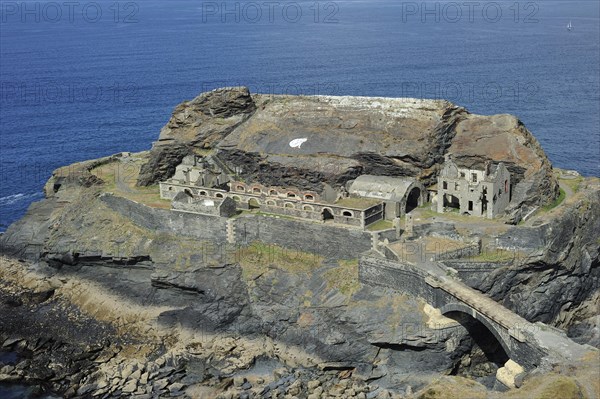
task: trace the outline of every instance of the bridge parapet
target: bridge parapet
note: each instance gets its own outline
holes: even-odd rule
[[[468,314],[485,325],[498,340],[510,357],[529,371],[538,366],[547,352],[543,349],[536,345],[533,335],[539,326],[531,323],[479,292],[459,282],[441,274],[436,274],[435,270],[441,270],[435,265],[415,265],[408,262],[391,260],[367,254],[361,257],[359,261],[359,278],[361,282],[374,285],[384,286],[421,298],[444,313],[456,311]]]

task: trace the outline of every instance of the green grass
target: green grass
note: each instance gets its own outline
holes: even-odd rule
[[[335,205],[342,207],[346,207],[352,209],[357,209],[362,210],[381,203],[382,201],[375,199],[366,198],[348,197],[339,199],[339,200],[335,202]]]
[[[467,257],[468,261],[475,262],[506,262],[511,261],[517,257],[517,252],[508,250],[501,249],[497,249],[493,251],[484,252],[478,255],[471,257]]]
[[[561,188],[559,192],[559,196],[551,203],[541,208],[543,212],[547,212],[553,209],[562,203],[566,197],[566,195],[565,191]]]
[[[90,173],[102,179],[104,183],[101,189],[105,192],[111,192],[118,196],[123,197],[148,206],[156,208],[170,209],[171,201],[160,198],[159,186],[155,185],[144,187],[136,186],[137,179],[143,160],[127,164],[122,164],[118,161],[114,161],[109,163],[104,163],[90,171]],[[121,184],[116,183],[118,178]]]
[[[247,280],[252,280],[264,273],[271,267],[294,273],[307,273],[321,266],[324,258],[316,254],[287,249],[273,244],[267,244],[257,240],[248,246],[238,249],[235,254],[235,258],[242,268],[242,276]]]
[[[372,231],[376,231],[389,229],[393,228],[393,224],[391,221],[385,220],[382,219],[368,226],[367,225],[367,230]]]
[[[560,376],[546,387],[539,396],[535,397],[538,399],[552,399],[556,398],[567,399],[578,399],[583,397],[581,391],[576,382],[572,379],[568,377]]]
[[[340,266],[332,269],[324,273],[324,278],[327,283],[327,287],[330,289],[336,289],[345,296],[350,297],[359,290],[360,286],[358,275],[358,259],[353,259],[351,260],[342,260],[338,261]]]
[[[572,179],[560,179],[560,182],[570,187],[574,194],[575,193],[579,190],[581,184],[584,180],[584,178],[580,176],[581,177],[576,177]]]

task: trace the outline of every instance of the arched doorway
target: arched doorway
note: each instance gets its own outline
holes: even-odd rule
[[[334,216],[332,212],[329,208],[323,208],[322,213],[321,211],[322,220],[324,221],[333,220],[334,218]]]
[[[408,213],[419,206],[419,201],[421,193],[421,190],[417,187],[413,187],[415,188],[412,188],[407,197],[405,211],[405,213]]]
[[[482,191],[481,198],[481,214],[485,216],[487,211],[488,205],[487,191],[487,187],[484,187]]]

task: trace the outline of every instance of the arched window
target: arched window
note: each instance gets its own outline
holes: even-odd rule
[[[252,191],[254,192],[252,193],[259,194],[261,193],[261,188],[257,187],[254,187]]]
[[[217,198],[223,198],[223,194],[221,193],[216,193],[215,196]]]
[[[276,206],[276,202],[272,200],[267,200],[266,203],[267,205],[272,206]]]
[[[311,194],[305,194],[304,199],[308,201],[312,201],[314,200],[314,196]]]
[[[288,192],[287,195],[288,198],[296,198],[296,194],[292,192]]]
[[[314,211],[314,208],[312,206],[308,205],[304,205],[303,208],[304,211]]]
[[[278,194],[278,192],[277,191],[272,189],[272,190],[269,191],[269,195],[273,196],[277,196]]]
[[[241,185],[237,185],[236,190],[239,191],[243,191],[241,192],[245,191],[245,187]]]
[[[294,204],[287,202],[284,204],[285,209],[286,208],[294,208]]]
[[[207,196],[207,192],[202,190],[202,191],[199,192],[199,195],[203,196]]]
[[[354,215],[352,211],[344,210],[342,213],[343,216],[348,217],[353,217]]]
[[[236,202],[240,202],[241,200],[242,199],[238,196],[234,196],[232,197]]]
[[[170,185],[168,188],[169,191],[172,191],[173,189],[172,185],[171,187]]]
[[[323,221],[332,220],[334,219],[334,216],[332,210],[329,208],[323,208],[321,213],[322,219]]]

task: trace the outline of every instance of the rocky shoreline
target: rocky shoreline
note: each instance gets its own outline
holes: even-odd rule
[[[13,354],[11,363],[0,367],[0,382],[33,385],[39,387],[33,392],[58,394],[66,398],[86,397],[117,398],[125,396],[139,398],[173,397],[192,398],[206,398],[305,397],[313,399],[328,395],[334,397],[381,398],[396,397],[387,391],[352,377],[352,371],[333,367],[328,370],[315,367],[303,367],[296,358],[291,368],[279,357],[280,348],[262,340],[252,342],[233,336],[196,335],[181,339],[184,332],[164,331],[148,335],[143,333],[143,318],[135,320],[127,328],[130,333],[123,334],[122,327],[95,319],[65,298],[61,288],[51,288],[66,284],[65,280],[58,282],[35,273],[22,274],[23,264],[6,258],[1,258],[0,310],[4,316],[0,322],[0,351]],[[118,315],[114,313],[109,317],[115,317],[118,323]]]

